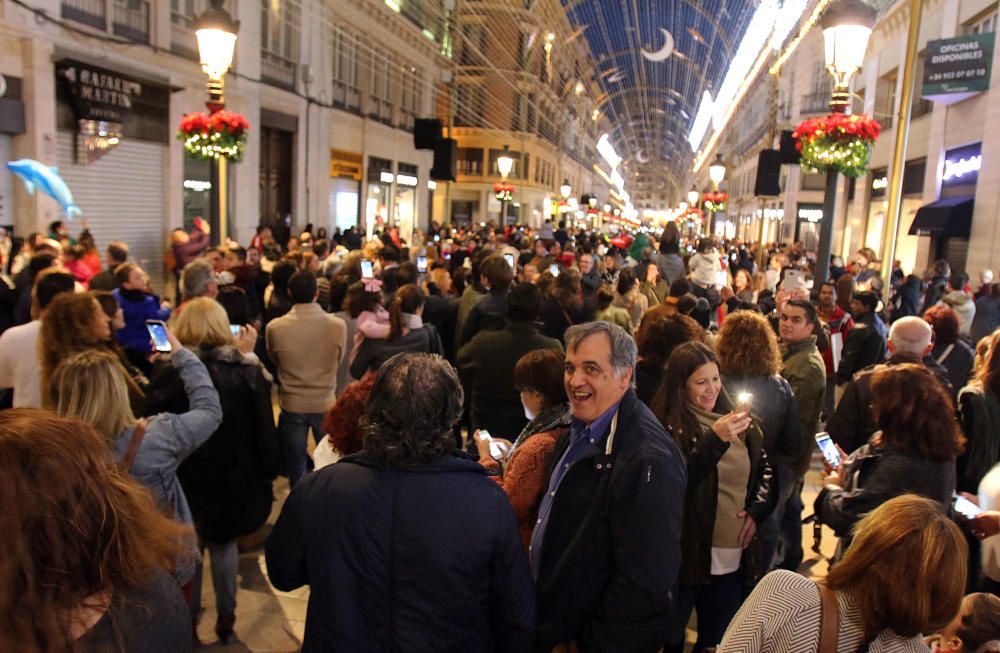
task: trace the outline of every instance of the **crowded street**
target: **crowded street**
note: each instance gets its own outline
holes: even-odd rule
[[[0,530],[8,539],[0,565],[0,652],[35,653],[389,653],[1000,653],[1000,282],[1000,80],[993,47],[1000,9],[992,0],[338,0],[0,0]]]

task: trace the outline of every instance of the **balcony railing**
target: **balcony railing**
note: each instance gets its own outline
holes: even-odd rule
[[[107,8],[105,0],[63,0],[61,6],[62,17],[103,31],[107,29]]]
[[[392,114],[392,106],[389,101],[372,95],[369,98],[369,103],[368,112],[370,116],[387,124],[391,124]]]
[[[357,112],[360,108],[360,89],[356,87],[347,85],[341,82],[335,80],[333,86],[333,102],[335,106]]]
[[[831,91],[829,89],[801,96],[800,113],[803,114],[828,113],[830,110]]]
[[[143,43],[150,43],[150,20],[149,3],[145,0],[113,0],[112,28],[114,34],[131,40]]]
[[[269,84],[290,90],[295,90],[296,80],[297,63],[292,60],[262,49],[261,54],[261,79]]]

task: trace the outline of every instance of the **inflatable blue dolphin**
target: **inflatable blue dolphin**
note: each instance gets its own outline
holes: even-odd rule
[[[55,200],[61,207],[67,218],[71,219],[76,215],[82,215],[82,211],[75,204],[70,190],[58,173],[58,168],[46,166],[40,162],[30,159],[23,159],[6,163],[6,167],[23,180],[28,194],[33,194],[36,187],[42,192]]]

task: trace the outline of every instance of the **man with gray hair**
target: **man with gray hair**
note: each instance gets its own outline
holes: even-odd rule
[[[205,259],[197,259],[186,265],[182,273],[181,280],[181,287],[185,301],[178,308],[178,313],[187,302],[198,297],[208,297],[214,299],[218,298],[219,290],[215,277],[215,273],[211,263]]]
[[[686,467],[678,447],[648,407],[637,398],[633,388],[637,352],[634,340],[619,326],[603,322],[593,322],[570,327],[565,334],[566,351],[564,381],[573,419],[569,432],[558,440],[529,549],[536,585],[538,616],[536,650],[549,651],[558,646],[589,651],[658,651],[662,646],[671,616],[680,557],[681,520],[687,480]]]
[[[889,333],[888,346],[891,357],[884,363],[867,367],[856,374],[846,388],[844,395],[827,425],[827,430],[838,445],[846,452],[850,453],[865,443],[877,429],[875,418],[871,410],[872,398],[871,382],[874,372],[882,367],[908,363],[923,364],[934,373],[950,397],[954,395],[945,369],[928,355],[933,347],[933,331],[930,325],[920,317],[908,316],[893,322]]]

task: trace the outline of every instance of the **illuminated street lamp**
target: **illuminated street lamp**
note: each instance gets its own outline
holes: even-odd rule
[[[829,6],[823,15],[821,22],[824,36],[826,69],[834,77],[834,88],[830,108],[837,113],[844,113],[850,101],[849,85],[851,79],[861,68],[869,39],[876,17],[876,10],[860,0],[839,0]]]
[[[571,194],[572,189],[569,183],[568,179],[564,179],[563,183],[560,187],[560,192],[564,200],[567,200]]]
[[[725,178],[727,170],[727,166],[722,157],[721,153],[717,153],[716,159],[709,167],[709,177],[713,186],[713,191],[718,191],[720,185]],[[706,235],[711,237],[714,226],[714,221],[716,210],[713,208],[710,212],[709,218],[706,221]]]
[[[509,146],[505,144],[503,154],[497,158],[497,164],[498,170],[502,178],[502,184],[506,187],[507,179],[513,168],[514,160],[509,153]],[[501,200],[501,216],[500,225],[505,227],[507,217],[506,206],[508,193],[504,190]]]
[[[830,105],[831,110],[836,113],[845,113],[850,103],[850,80],[861,68],[876,15],[875,10],[860,0],[837,0],[826,9],[821,20],[825,47],[825,62],[827,71],[833,76],[834,84]],[[820,227],[815,278],[818,284],[828,280],[832,243],[832,235],[838,177],[837,169],[831,167],[827,172],[822,221]]]
[[[709,167],[709,176],[715,190],[718,190],[718,186],[721,184],[725,177],[727,169],[726,164],[722,158],[721,153],[717,153],[716,159]]]
[[[224,87],[224,78],[232,63],[239,28],[239,24],[222,6],[224,0],[210,0],[210,6],[195,19],[192,26],[196,35],[202,69],[207,74],[209,99],[205,106],[213,113],[225,108]],[[211,236],[213,244],[224,243],[228,233],[228,209],[227,205],[228,189],[227,160],[225,156],[214,157],[211,166],[212,188],[211,209]]]
[[[697,206],[700,194],[696,188],[693,185],[691,189],[687,194],[687,198],[689,206]]]

